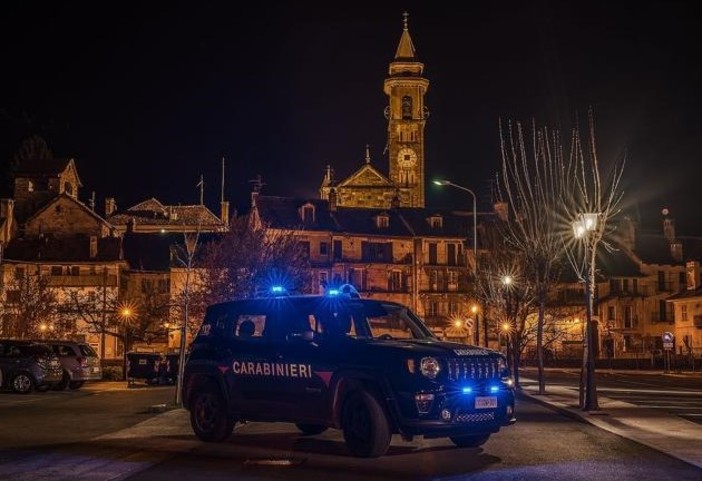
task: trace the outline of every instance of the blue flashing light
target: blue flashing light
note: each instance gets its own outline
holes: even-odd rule
[[[283,294],[285,293],[285,289],[284,287],[279,285],[275,285],[270,288],[272,294]]]
[[[499,391],[499,386],[490,386],[490,391],[491,393],[495,393]]]
[[[327,294],[330,296],[338,296],[340,292],[339,291],[338,289],[330,289]]]
[[[358,291],[350,284],[343,284],[343,285],[336,287],[329,288],[326,292],[326,295],[330,297],[335,297],[356,298],[360,298]]]
[[[467,394],[472,393],[472,387],[469,387],[467,386],[462,388],[462,392],[463,394]]]

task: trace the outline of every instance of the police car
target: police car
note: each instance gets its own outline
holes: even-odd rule
[[[281,288],[269,297],[228,302],[210,306],[192,346],[184,371],[183,404],[189,411],[193,432],[204,442],[222,442],[230,437],[237,422],[291,422],[306,435],[318,434],[329,428],[341,429],[350,453],[360,457],[377,457],[386,453],[392,434],[398,433],[407,441],[420,434],[426,438],[447,437],[458,447],[477,447],[486,442],[491,434],[515,422],[513,381],[503,356],[494,350],[438,340],[409,308],[398,303],[360,298],[354,288],[348,285],[319,296],[287,296]]]

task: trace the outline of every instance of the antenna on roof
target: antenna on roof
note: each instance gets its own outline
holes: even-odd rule
[[[200,176],[200,180],[196,186],[200,188],[200,205],[204,205],[204,179],[202,173]]]
[[[221,172],[221,202],[224,202],[224,194],[225,174],[225,158],[223,155],[222,159]]]

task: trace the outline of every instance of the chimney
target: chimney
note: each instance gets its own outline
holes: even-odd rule
[[[494,204],[494,212],[498,215],[499,219],[505,222],[509,220],[509,208],[508,203],[504,202],[498,202]]]
[[[221,213],[220,215],[222,223],[226,226],[229,226],[230,221],[229,214],[229,201],[221,201]]]
[[[115,199],[111,197],[109,197],[105,199],[105,217],[108,217],[117,210]]]
[[[675,225],[675,220],[672,218],[666,216],[663,221],[663,231],[664,235],[669,242],[672,243],[676,240]],[[667,209],[664,209],[664,212],[667,212]]]
[[[694,290],[698,288],[700,284],[700,263],[697,261],[687,261],[686,266],[687,290]]]
[[[337,208],[337,193],[335,188],[331,187],[329,191],[329,200],[328,198],[329,206],[329,210],[332,212],[336,212]]]

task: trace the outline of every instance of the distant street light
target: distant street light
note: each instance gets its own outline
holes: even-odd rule
[[[119,310],[119,314],[122,319],[125,331],[124,336],[124,350],[123,373],[123,380],[127,380],[128,358],[127,353],[128,355],[130,325],[131,319],[135,313],[134,309],[129,305],[123,305]]]
[[[475,193],[470,189],[447,180],[443,179],[441,180],[434,180],[433,183],[439,186],[450,186],[469,193],[472,197],[472,209],[473,231],[472,247],[474,259],[474,275],[477,276],[477,264],[478,260],[477,255],[477,198]],[[479,329],[476,318],[475,339],[476,346],[479,343]],[[485,337],[485,345],[487,348],[487,330],[486,328]],[[477,310],[472,312],[477,312]]]
[[[585,379],[584,386],[584,399],[581,393],[582,408],[586,411],[599,410],[594,373],[595,369],[594,357],[595,353],[594,344],[594,335],[592,325],[592,283],[594,279],[594,257],[591,257],[590,246],[591,239],[590,234],[598,228],[599,213],[583,213],[578,216],[576,220],[572,222],[573,233],[575,238],[583,242],[586,265],[584,280],[586,304],[586,319],[584,340],[585,344],[585,365],[583,370]],[[581,388],[583,383],[581,375]]]

